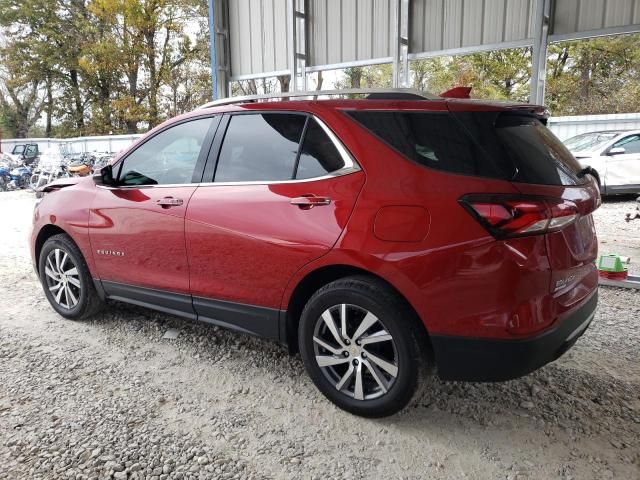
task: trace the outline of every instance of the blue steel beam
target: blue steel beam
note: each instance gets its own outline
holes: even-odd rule
[[[215,13],[214,4],[215,0],[208,0],[209,25],[210,45],[211,78],[212,84],[212,97],[214,101],[218,98],[217,79],[217,66],[215,42],[216,42]]]

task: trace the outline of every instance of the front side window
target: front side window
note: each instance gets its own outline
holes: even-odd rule
[[[159,133],[138,148],[128,156],[121,163],[118,179],[118,183],[123,186],[146,185],[179,184],[191,183],[196,164],[207,133],[215,117],[209,117],[179,124]]]
[[[37,146],[35,145],[28,145],[26,148],[25,153],[24,153],[26,157],[30,157],[38,155],[37,154]]]
[[[620,147],[625,149],[625,154],[636,154],[640,153],[640,135],[633,135],[624,138],[615,143],[612,148],[618,148]]]
[[[215,182],[279,181],[292,179],[300,142],[307,116],[299,114],[277,113],[265,113],[261,114],[239,114],[231,116],[220,152],[215,174]]]

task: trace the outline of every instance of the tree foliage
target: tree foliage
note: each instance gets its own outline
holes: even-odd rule
[[[571,115],[640,112],[640,35],[636,34],[551,44],[548,51],[546,94],[546,103],[553,115]],[[458,85],[472,86],[472,97],[528,101],[531,72],[531,48],[485,52],[459,57],[440,57],[412,62],[413,86],[438,93]]]
[[[152,127],[168,117],[188,111],[209,100],[211,93],[206,0],[0,0],[0,124],[5,136],[25,136],[37,132],[50,136],[119,133],[133,133]],[[624,35],[556,44],[549,46],[546,101],[553,115],[640,112],[640,35]],[[472,86],[472,97],[528,101],[532,53],[530,48],[477,53],[459,57],[435,57],[411,62],[411,83],[415,87],[438,93],[458,85]],[[392,83],[391,64],[346,68],[340,76],[318,72],[309,76],[309,88],[389,87]],[[232,84],[232,95],[289,91],[289,77],[285,75],[268,79],[248,80]]]
[[[0,65],[0,113],[5,129],[18,136],[25,136],[44,112],[47,135],[73,135],[135,132],[155,125],[166,118],[192,109],[210,98],[208,47],[207,0],[0,0],[0,27],[3,31]]]

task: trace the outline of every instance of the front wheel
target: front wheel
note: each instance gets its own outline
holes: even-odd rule
[[[404,408],[415,397],[422,374],[426,367],[425,343],[422,333],[414,320],[415,315],[395,292],[382,282],[365,276],[354,276],[335,281],[327,285],[314,294],[306,305],[302,314],[298,340],[302,359],[313,382],[325,396],[339,407],[352,413],[366,417],[381,417],[393,414]]]
[[[98,312],[103,304],[97,292],[85,261],[79,249],[69,236],[65,234],[59,234],[51,237],[44,243],[39,258],[39,275],[47,299],[56,312],[68,319],[84,319]]]

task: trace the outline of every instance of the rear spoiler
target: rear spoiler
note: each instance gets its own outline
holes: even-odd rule
[[[442,98],[457,98],[466,99],[470,98],[470,94],[472,87],[459,86],[450,89],[438,95]]]

